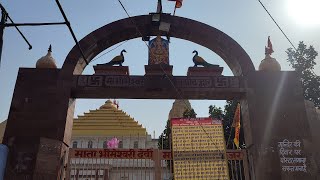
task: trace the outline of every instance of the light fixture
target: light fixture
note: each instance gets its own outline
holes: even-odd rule
[[[152,22],[158,22],[156,23],[160,22],[161,18],[161,17],[160,13],[152,13]]]
[[[143,36],[142,39],[144,41],[150,41],[150,36]]]
[[[170,30],[170,28],[171,24],[166,22],[160,22],[159,29],[161,31],[167,32],[167,34]]]

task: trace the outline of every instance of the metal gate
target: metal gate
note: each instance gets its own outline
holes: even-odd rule
[[[172,159],[170,150],[146,149],[78,149],[72,148],[69,152],[66,176],[66,180],[169,180],[173,178],[172,169]],[[227,150],[227,155],[229,171],[230,180],[249,180],[249,167],[245,150]]]

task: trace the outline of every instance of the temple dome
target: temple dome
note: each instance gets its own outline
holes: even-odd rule
[[[265,59],[262,60],[259,66],[259,71],[281,71],[281,67],[277,60],[274,58],[272,58],[268,53],[265,58]]]
[[[102,109],[112,109],[116,110],[117,108],[117,106],[110,101],[112,100],[108,100],[104,103],[106,104],[104,104],[99,108]]]
[[[48,50],[48,53],[44,56],[39,59],[36,64],[36,68],[57,68],[56,62],[54,58],[52,56],[51,52],[52,52],[51,48],[51,44]]]

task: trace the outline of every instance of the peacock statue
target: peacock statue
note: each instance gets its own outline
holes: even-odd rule
[[[194,58],[193,56],[194,67],[198,67],[196,66],[201,65],[204,67],[208,67],[217,66],[212,64],[211,64],[205,61],[202,57],[198,56],[198,52],[195,50],[192,52],[195,53]]]
[[[109,66],[117,65],[122,66],[122,64],[124,61],[125,60],[124,57],[123,53],[127,51],[124,49],[123,49],[120,54],[120,55],[117,56],[113,58],[110,62],[106,63],[106,65],[111,65]]]

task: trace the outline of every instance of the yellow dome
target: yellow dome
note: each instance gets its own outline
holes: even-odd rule
[[[49,47],[47,55],[44,56],[39,59],[36,64],[36,68],[57,68],[55,60],[52,56],[51,53],[52,52],[51,49],[51,44],[50,47]]]
[[[281,67],[277,60],[274,58],[272,58],[268,53],[265,58],[265,59],[262,60],[259,66],[259,71],[281,71]]]

